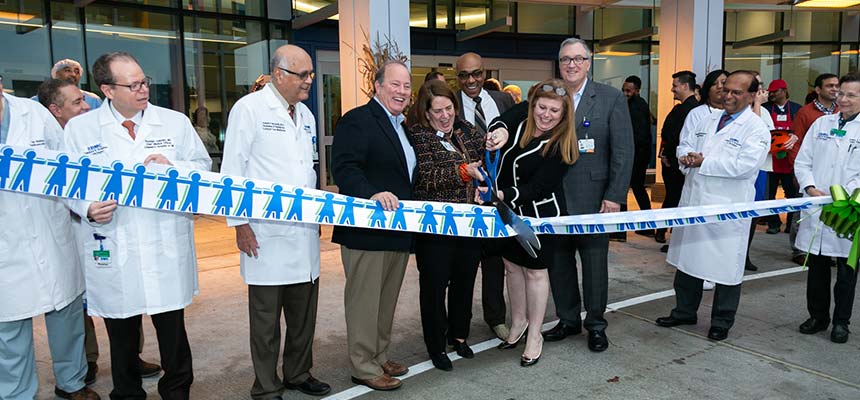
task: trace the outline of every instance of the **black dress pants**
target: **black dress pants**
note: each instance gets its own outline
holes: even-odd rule
[[[651,202],[645,186],[647,168],[650,161],[651,148],[646,147],[635,149],[633,167],[631,177],[630,186],[640,210],[646,210],[651,209]]]
[[[567,325],[576,327],[582,325],[589,330],[605,330],[607,323],[604,314],[607,305],[608,275],[608,256],[609,234],[593,234],[591,235],[559,235],[557,250],[554,255],[554,261],[550,265],[548,271],[553,299],[556,306],[556,312],[559,319]],[[580,293],[577,270],[576,252],[578,252],[582,261],[582,298]],[[583,325],[581,319],[582,302],[587,312]]]
[[[158,383],[158,392],[162,399],[173,400],[184,400],[189,399],[193,375],[191,351],[184,324],[184,309],[150,315],[156,331],[162,368],[164,372]],[[146,399],[146,393],[143,389],[138,365],[141,315],[137,315],[128,318],[120,319],[104,318],[110,345],[111,371],[114,387],[110,394],[110,399]]]
[[[492,255],[482,251],[480,265],[482,276],[482,297],[483,319],[490,328],[506,323],[506,304],[504,296],[505,278],[505,270],[501,255]]]
[[[419,272],[420,310],[424,338],[428,353],[437,354],[444,351],[448,342],[458,338],[465,339],[469,336],[472,313],[472,300],[478,265],[481,255],[481,240],[472,238],[446,237],[431,235],[421,235],[416,240],[416,259]],[[447,292],[447,311],[446,308],[446,290]]]
[[[821,320],[828,320],[830,315],[830,295],[831,269],[830,265],[831,257],[809,254],[806,297],[808,311],[811,317]],[[846,258],[836,258],[836,267],[837,271],[836,282],[833,288],[833,294],[835,306],[832,320],[834,324],[849,325],[851,317],[857,279],[857,271],[848,266]]]
[[[671,311],[671,316],[677,319],[689,320],[697,318],[697,311],[703,296],[703,280],[684,273],[680,270],[676,270],[674,281],[674,287],[676,294],[676,307]],[[741,284],[729,286],[715,283],[715,288],[712,307],[711,320],[711,326],[730,329],[733,325],[741,293]]]
[[[669,167],[663,166],[662,170],[662,174],[665,186],[665,197],[661,208],[665,209],[678,207],[683,189],[685,178],[684,174],[679,169],[677,160],[671,161]],[[668,230],[665,228],[657,229],[664,234]]]

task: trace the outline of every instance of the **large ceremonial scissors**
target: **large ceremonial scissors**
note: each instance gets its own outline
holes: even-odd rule
[[[539,240],[532,229],[499,198],[494,188],[494,182],[499,162],[499,152],[497,149],[491,161],[491,151],[485,151],[486,166],[490,171],[489,175],[482,167],[478,169],[482,175],[488,191],[480,193],[481,200],[485,203],[490,203],[495,207],[502,221],[513,229],[516,234],[515,239],[531,257],[537,258],[537,250],[541,250],[541,245]],[[474,185],[478,186],[477,181]]]

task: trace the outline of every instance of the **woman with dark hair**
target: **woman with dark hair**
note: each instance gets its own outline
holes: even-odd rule
[[[558,79],[551,79],[539,83],[529,95],[527,119],[510,126],[514,133],[501,151],[501,162],[495,186],[498,197],[519,215],[539,218],[563,216],[567,214],[562,181],[563,176],[578,157],[577,142],[574,127],[574,110],[571,93],[563,81]],[[547,269],[553,259],[556,246],[553,235],[545,235],[540,238],[541,248],[536,259],[530,257],[513,238],[507,239],[502,254],[506,272],[506,279],[511,308],[512,323],[509,337],[497,347],[503,349],[515,348],[523,336],[527,336],[525,347],[520,362],[524,367],[536,364],[542,352],[543,340],[540,329],[544,319],[549,291],[549,281]]]
[[[474,192],[473,178],[480,177],[479,169],[485,146],[497,143],[485,141],[485,136],[457,115],[457,97],[444,81],[431,80],[424,83],[410,112],[410,137],[416,153],[418,174],[414,191],[415,200],[455,203],[470,203]],[[452,364],[446,353],[446,345],[452,345],[459,356],[471,359],[474,355],[466,340],[469,335],[474,284],[481,255],[481,239],[424,234],[416,237],[415,250],[419,276],[421,318],[425,343],[433,365],[438,369],[451,371]]]

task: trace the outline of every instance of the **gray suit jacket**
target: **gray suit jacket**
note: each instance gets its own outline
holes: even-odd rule
[[[577,139],[594,139],[595,153],[580,153],[580,157],[569,169],[563,180],[568,214],[573,215],[596,213],[600,211],[602,199],[625,204],[631,176],[634,152],[633,132],[626,99],[620,91],[609,86],[588,80],[578,107],[575,111],[575,125]],[[510,131],[517,128],[518,124],[527,118],[528,108],[527,102],[523,101],[501,116],[490,125],[490,131],[497,124],[504,124]],[[584,121],[589,121],[588,127],[584,127]]]

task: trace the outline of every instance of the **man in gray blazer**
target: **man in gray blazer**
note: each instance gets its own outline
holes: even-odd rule
[[[461,89],[457,94],[459,102],[458,115],[478,128],[482,133],[486,133],[488,127],[492,121],[514,105],[513,99],[507,93],[483,89],[485,72],[480,55],[470,52],[462,55],[458,58],[456,65],[458,82]],[[489,254],[485,251],[481,261],[482,275],[482,303],[484,319],[488,325],[501,340],[506,340],[508,335],[508,329],[506,325],[506,306],[503,293],[504,289],[504,266],[500,256]]]
[[[634,156],[633,132],[626,99],[620,91],[611,87],[588,79],[592,53],[585,42],[577,38],[568,38],[560,45],[559,66],[561,74],[574,96],[576,133],[581,156],[570,168],[563,182],[569,215],[617,212],[626,201]],[[544,334],[545,341],[556,341],[581,332],[581,304],[576,265],[575,252],[579,252],[582,261],[583,298],[587,314],[584,325],[588,332],[588,345],[590,350],[600,352],[607,349],[608,341],[605,331],[607,323],[603,315],[607,304],[608,275],[607,266],[609,234],[566,236],[567,241],[556,256],[554,264],[548,268],[553,297],[560,322]]]

